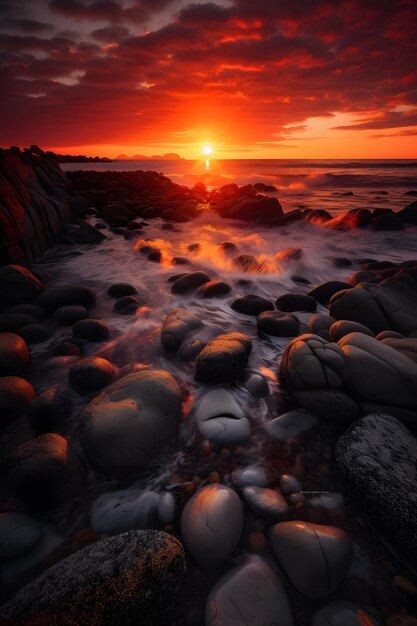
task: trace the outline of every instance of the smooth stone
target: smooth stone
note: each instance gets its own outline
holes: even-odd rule
[[[176,515],[177,505],[175,495],[171,492],[165,491],[159,495],[158,512],[159,522],[163,525],[171,524],[174,520]]]
[[[247,315],[253,316],[257,316],[265,311],[270,311],[274,309],[274,304],[270,301],[260,296],[249,294],[242,297],[235,299],[230,306],[234,310],[240,313]]]
[[[292,337],[298,335],[299,329],[299,322],[296,316],[289,314],[284,314],[277,311],[267,311],[260,314],[257,318],[257,328],[259,333],[263,333],[274,336],[281,337]]]
[[[106,341],[110,336],[110,332],[108,326],[100,320],[96,319],[84,319],[75,323],[72,329],[74,337],[76,337],[90,341],[97,342]]]
[[[281,415],[275,418],[268,423],[266,428],[269,435],[279,441],[284,442],[301,437],[315,427],[318,423],[318,419],[316,415],[304,409],[296,409]]]
[[[0,412],[5,418],[9,415],[14,416],[25,410],[35,398],[35,392],[31,384],[24,379],[16,376],[4,376],[0,378]]]
[[[46,316],[46,311],[41,307],[35,304],[29,304],[23,303],[21,304],[17,304],[9,306],[3,310],[3,313],[18,313],[28,315],[36,318],[37,320],[42,321]]]
[[[344,531],[338,528],[299,521],[290,521],[277,523],[271,531],[272,548],[278,560],[292,583],[299,592],[311,600],[318,600],[323,599],[333,592],[343,581],[352,562],[353,550],[351,539]]]
[[[286,474],[280,475],[280,485],[281,489],[284,494],[291,494],[299,492],[302,490],[302,486],[296,477]]]
[[[63,325],[71,325],[79,321],[88,317],[88,312],[85,306],[79,305],[66,305],[56,309],[54,313],[54,317],[57,322]]]
[[[96,626],[100,624],[140,624],[144,626],[153,626],[165,623],[170,620],[183,584],[186,567],[184,551],[179,541],[161,530],[129,531],[119,536],[104,538],[59,561],[17,592],[13,599],[0,608],[0,620],[9,624],[37,623],[39,615],[46,616],[49,624],[81,624],[85,626]]]
[[[172,284],[171,288],[171,292],[178,295],[181,294],[185,294],[191,291],[194,291],[206,283],[210,282],[210,277],[204,272],[197,271],[195,272],[188,273],[179,278]]]
[[[207,597],[205,612],[205,626],[274,626],[294,626],[290,605],[284,588],[279,578],[269,565],[258,556],[250,555],[243,564],[234,568],[221,577]]]
[[[240,538],[243,526],[243,505],[237,493],[225,485],[214,483],[203,488],[190,498],[183,510],[181,517],[181,531],[184,542],[192,556],[200,566],[207,568],[216,567],[226,562],[232,554]]]
[[[25,303],[35,298],[43,290],[44,286],[42,282],[28,269],[20,265],[14,264],[0,267],[0,292],[7,302],[14,304],[18,304]]]
[[[46,287],[37,299],[37,304],[42,307],[48,310],[55,310],[61,306],[70,305],[82,305],[88,308],[94,305],[96,301],[96,297],[94,291],[86,286],[77,284],[75,285],[68,285],[57,287]]]
[[[0,313],[0,332],[12,333],[17,331],[24,326],[37,323],[37,318],[30,315],[19,313]]]
[[[277,299],[275,303],[277,308],[281,311],[287,312],[302,311],[314,312],[316,309],[316,300],[311,296],[305,294],[299,293],[288,293],[281,296]]]
[[[289,508],[285,498],[278,492],[272,489],[254,486],[247,486],[242,489],[242,495],[244,500],[249,507],[255,514],[268,520],[269,522],[274,523],[288,518]]]
[[[234,470],[233,475],[233,479],[237,484],[241,488],[248,486],[264,487],[268,484],[268,480],[266,471],[264,467],[254,465],[256,466],[249,466],[242,469]]]
[[[181,392],[173,377],[164,370],[134,372],[120,379],[91,401],[84,410],[81,416],[81,436],[83,445],[93,465],[105,472],[112,475],[124,474],[149,465],[164,448],[176,433],[181,414]]]
[[[108,361],[100,357],[91,356],[80,359],[70,366],[69,371],[69,380],[71,384],[77,391],[86,392],[101,389],[112,382],[116,375],[116,368]]]
[[[327,315],[319,314],[315,314],[310,317],[308,324],[309,330],[312,334],[318,335],[327,341],[330,341],[330,329],[332,325],[336,320],[334,318]]]
[[[12,375],[21,373],[29,364],[30,358],[28,349],[25,340],[16,334],[10,333],[0,333],[0,373]]]
[[[34,344],[41,343],[48,340],[52,334],[52,330],[50,327],[43,324],[37,324],[30,324],[22,327],[18,329],[17,333],[25,340],[27,344]]]
[[[382,622],[379,617],[360,607],[350,602],[337,600],[322,607],[314,614],[311,622],[311,626],[382,626]]]
[[[177,308],[172,311],[166,316],[162,325],[161,334],[161,342],[164,349],[168,352],[176,353],[182,344],[190,334],[202,328],[204,324],[198,316],[182,308]]]
[[[337,342],[344,337],[349,334],[353,332],[359,332],[365,334],[369,336],[374,337],[374,332],[362,324],[348,320],[339,320],[332,324],[330,328],[330,338],[332,342]]]
[[[309,506],[313,509],[331,514],[337,514],[338,516],[342,516],[344,512],[345,504],[345,499],[342,493],[324,493],[310,498],[309,502]]]
[[[227,283],[223,281],[209,281],[201,286],[198,291],[198,296],[205,298],[209,298],[224,297],[231,292],[231,286]]]
[[[34,520],[22,514],[13,512],[0,514],[0,560],[17,558],[29,551],[39,542],[41,535],[40,529]]]
[[[137,293],[137,289],[132,285],[128,283],[115,283],[108,288],[107,294],[111,297],[117,298],[121,298],[125,296],[132,296]]]
[[[72,498],[79,494],[84,484],[85,467],[78,453],[73,446],[70,446],[67,440],[57,434],[48,433],[28,441],[17,448],[9,455],[6,464],[6,471],[7,481],[13,493],[19,497],[37,507],[48,508]]]
[[[128,295],[117,299],[113,307],[113,311],[119,314],[124,315],[130,315],[134,314],[141,305],[141,304],[138,298],[132,295]]]
[[[306,410],[310,411],[319,417],[326,420],[344,422],[350,423],[359,417],[360,413],[358,404],[345,393],[335,389],[321,389],[317,390],[294,391],[292,395]]]
[[[62,427],[71,414],[72,406],[72,402],[70,394],[66,389],[58,387],[52,387],[39,394],[35,400],[31,404],[28,411],[28,416],[29,422],[35,434],[37,435],[50,432],[55,432]]]
[[[265,397],[269,395],[269,386],[267,381],[265,377],[259,374],[254,373],[248,376],[244,382],[244,386],[249,392],[254,397],[258,398]]]
[[[342,281],[330,280],[332,281],[327,281],[320,284],[308,292],[308,295],[312,297],[320,303],[320,304],[327,305],[329,304],[330,300],[334,294],[343,290],[352,289],[352,284]]]
[[[209,342],[197,356],[195,377],[198,381],[209,384],[213,384],[233,382],[240,377],[247,362],[252,349],[252,342],[249,336],[243,333],[236,332],[221,335]]]
[[[251,435],[251,426],[241,406],[237,401],[233,393],[226,389],[219,388],[208,391],[198,401],[193,411],[197,428],[201,435],[210,441],[223,447],[236,446],[248,440]]]
[[[91,525],[96,532],[103,533],[109,535],[115,535],[126,532],[130,530],[151,528],[158,520],[158,515],[159,495],[151,491],[145,492],[130,490],[118,491],[105,494],[101,496],[94,502],[90,515]]]

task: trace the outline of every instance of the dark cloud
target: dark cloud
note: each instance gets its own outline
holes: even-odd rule
[[[108,28],[97,29],[91,33],[92,37],[99,41],[106,43],[113,42],[117,42],[128,37],[130,33],[128,29],[124,27],[106,27]]]
[[[7,18],[0,21],[0,30],[19,30],[25,33],[32,33],[36,34],[47,33],[53,32],[54,28],[53,24],[40,22],[35,20],[27,19]]]

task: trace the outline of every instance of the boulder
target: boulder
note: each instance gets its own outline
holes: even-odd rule
[[[181,308],[177,308],[169,313],[164,320],[161,331],[161,343],[166,351],[176,353],[182,344],[188,336],[203,327],[203,323],[199,317],[191,312]]]
[[[316,309],[316,300],[311,296],[305,294],[299,293],[288,293],[279,297],[276,301],[276,307],[281,311],[287,312],[302,311],[314,312]]]
[[[210,282],[210,278],[205,272],[197,271],[195,272],[188,273],[179,278],[172,284],[171,288],[171,292],[177,295],[181,294],[185,294],[191,291],[194,291],[206,283]]]
[[[60,430],[70,416],[72,409],[72,402],[70,394],[66,389],[58,387],[52,387],[39,394],[35,400],[31,404],[28,411],[28,416],[31,427],[36,435],[51,432],[56,432]]]
[[[271,531],[272,548],[281,566],[296,589],[310,600],[318,600],[326,598],[342,583],[352,562],[353,550],[351,539],[344,531],[338,528],[299,521],[289,521],[276,524]]]
[[[415,570],[417,566],[417,547],[415,541],[417,533],[417,519],[415,514],[417,497],[417,441],[410,431],[394,417],[382,414],[370,414],[353,423],[338,441],[335,451],[335,463],[337,472],[350,499],[360,515],[380,536],[389,547],[408,565]]]
[[[275,308],[272,302],[260,296],[249,294],[242,297],[235,299],[230,306],[234,310],[238,312],[246,315],[257,316],[265,311],[271,311]]]
[[[252,255],[243,254],[245,255],[240,255],[234,258],[232,263],[234,268],[240,271],[247,272],[258,272],[262,269],[256,258]]]
[[[265,377],[260,374],[252,373],[246,378],[244,382],[244,386],[249,392],[252,396],[258,398],[265,397],[269,395],[269,386],[267,381]]]
[[[164,532],[153,530],[129,532],[118,536],[104,538],[82,549],[57,563],[28,584],[0,609],[0,621],[17,625],[43,623],[53,623],[69,626],[80,624],[84,626],[95,626],[99,624],[128,624],[139,623],[143,626],[153,626],[167,623],[170,619],[183,584],[186,566],[183,548],[177,539]]]
[[[319,314],[315,314],[310,317],[308,324],[309,331],[313,334],[317,335],[326,340],[326,341],[330,341],[330,329],[332,325],[336,319],[327,315]]]
[[[96,297],[92,289],[83,285],[75,284],[77,285],[68,285],[56,287],[46,287],[37,299],[37,304],[45,309],[53,311],[62,306],[69,305],[82,305],[88,308],[94,305],[96,301]]]
[[[99,342],[106,341],[110,336],[110,331],[108,326],[103,321],[96,319],[82,319],[74,324],[73,329],[72,327],[74,337],[94,342]]]
[[[44,287],[43,283],[28,269],[19,265],[3,265],[0,269],[0,292],[2,297],[10,304],[17,304],[29,302],[37,297],[42,291]]]
[[[231,286],[227,283],[223,281],[209,281],[201,286],[197,293],[200,297],[207,298],[224,297],[231,292]]]
[[[193,411],[194,416],[197,428],[201,435],[210,441],[222,447],[231,447],[239,445],[249,439],[251,435],[251,427],[249,421],[240,405],[231,391],[223,388],[219,388],[210,390],[199,399]]]
[[[357,332],[365,334],[374,337],[374,332],[362,324],[355,322],[347,320],[340,320],[332,324],[330,328],[330,338],[332,342],[337,342],[345,336],[353,332]]]
[[[373,224],[373,229],[377,231],[393,231],[404,230],[404,224],[400,217],[392,213],[386,213],[374,219]]]
[[[289,507],[284,497],[277,491],[267,488],[255,486],[247,486],[242,489],[242,495],[243,499],[248,506],[256,515],[265,519],[270,523],[274,523],[287,519],[289,515]]]
[[[316,426],[318,422],[317,416],[310,412],[304,409],[295,409],[279,416],[271,420],[267,425],[267,433],[273,438],[279,441],[286,443],[291,440],[300,438]]]
[[[46,316],[46,311],[41,307],[35,304],[30,303],[28,304],[17,304],[11,305],[7,307],[3,310],[3,313],[18,313],[28,315],[40,321],[44,320]]]
[[[126,296],[135,295],[137,292],[136,288],[132,285],[128,283],[115,283],[109,287],[107,293],[110,297],[119,298]]]
[[[331,281],[327,281],[320,284],[308,292],[308,295],[312,297],[316,300],[321,304],[325,305],[329,304],[330,300],[334,294],[338,292],[343,290],[352,289],[352,285],[346,282],[333,280]]]
[[[375,612],[356,605],[350,602],[337,600],[325,605],[315,612],[311,622],[311,626],[382,626],[382,622]]]
[[[85,468],[77,451],[64,438],[57,434],[47,433],[26,442],[14,450],[7,459],[5,471],[8,483],[13,493],[23,500],[37,507],[49,508],[74,497],[79,494],[84,484]]]
[[[27,516],[16,512],[9,512],[0,514],[0,560],[13,559],[18,558],[33,549],[41,538],[41,532],[36,522]]]
[[[28,366],[30,358],[28,349],[25,340],[16,334],[8,333],[0,333],[0,374],[7,374],[12,375],[20,373]]]
[[[390,337],[379,339],[382,343],[391,347],[397,350],[410,359],[415,363],[417,363],[417,338],[398,338]]]
[[[12,333],[17,331],[24,326],[35,324],[37,323],[37,319],[32,316],[26,314],[20,313],[0,313],[0,332],[10,332]]]
[[[262,466],[256,465],[252,465],[241,469],[233,470],[233,479],[236,484],[242,488],[247,486],[251,486],[264,487],[268,484],[268,478],[266,469]]]
[[[264,626],[276,624],[280,626],[293,626],[294,624],[289,602],[283,586],[279,578],[267,563],[257,556],[251,555],[243,564],[234,568],[223,575],[209,594],[206,602],[205,617],[205,626],[242,626],[246,624],[253,626]]]
[[[92,463],[101,470],[111,475],[124,474],[136,469],[146,467],[154,460],[176,433],[181,414],[181,392],[176,382],[168,372],[160,370],[132,373],[120,379],[91,401],[83,411],[81,417],[81,431],[82,443]]]
[[[201,567],[208,568],[220,566],[230,558],[240,538],[243,526],[243,509],[241,500],[234,490],[218,483],[214,483],[203,488],[190,498],[183,510],[181,517],[181,531],[184,542],[193,557]]]
[[[213,384],[233,382],[240,377],[247,362],[252,349],[252,342],[249,336],[243,333],[235,332],[218,336],[207,344],[199,354],[196,361],[196,369],[195,376],[198,381],[209,384]]]
[[[54,317],[57,322],[62,325],[71,325],[75,323],[88,317],[88,312],[85,306],[79,305],[67,305],[58,308],[55,310]]]
[[[117,491],[105,494],[99,497],[94,503],[90,514],[91,526],[96,532],[108,535],[116,535],[130,530],[152,528],[159,522],[158,516],[160,499],[158,494],[152,491],[141,491],[130,489],[123,491]]]
[[[21,338],[25,340],[27,344],[34,344],[41,343],[48,340],[51,336],[53,331],[50,327],[44,324],[34,323],[23,326],[16,331]]]
[[[133,315],[141,305],[139,299],[134,296],[130,295],[128,296],[124,296],[116,300],[113,307],[113,311],[119,314],[124,315]]]
[[[0,413],[5,417],[17,415],[26,410],[35,397],[35,392],[31,384],[24,379],[16,376],[4,376],[0,378]]]
[[[90,356],[81,359],[72,364],[69,369],[69,380],[72,386],[79,392],[87,392],[101,389],[112,382],[116,375],[116,369],[113,364],[107,360],[100,357]]]
[[[268,335],[279,337],[292,337],[298,335],[299,329],[299,322],[296,316],[290,314],[286,314],[276,311],[266,311],[257,316],[257,328],[259,333],[264,333]]]

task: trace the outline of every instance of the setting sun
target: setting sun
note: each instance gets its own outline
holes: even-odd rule
[[[211,146],[207,145],[205,147],[204,145],[203,151],[204,155],[209,156],[207,155],[211,155],[213,151]]]

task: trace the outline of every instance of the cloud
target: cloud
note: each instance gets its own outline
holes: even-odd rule
[[[46,33],[54,31],[54,26],[50,23],[38,22],[40,21],[29,19],[7,18],[0,21],[0,30],[19,30],[25,33],[37,34]]]

